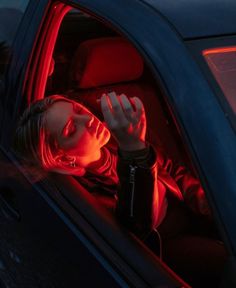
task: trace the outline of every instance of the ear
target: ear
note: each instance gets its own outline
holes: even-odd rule
[[[65,167],[67,168],[61,168],[57,167],[59,168],[54,168],[50,171],[55,172],[61,174],[74,176],[78,176],[82,177],[86,172],[86,170],[85,169],[81,167],[69,168]]]

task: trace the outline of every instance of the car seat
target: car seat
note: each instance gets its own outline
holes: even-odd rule
[[[118,94],[124,93],[129,97],[139,97],[144,104],[147,118],[147,140],[151,142],[154,146],[164,147],[169,152],[170,156],[175,155],[175,159],[179,153],[169,127],[166,115],[164,114],[163,109],[159,100],[160,92],[157,88],[150,84],[149,74],[146,74],[146,68],[142,58],[135,48],[126,40],[120,37],[108,37],[104,38],[100,38],[84,41],[77,49],[71,65],[70,77],[71,89],[67,94],[67,96],[85,105],[103,121],[100,105],[96,100],[100,98],[103,93],[114,91]]]

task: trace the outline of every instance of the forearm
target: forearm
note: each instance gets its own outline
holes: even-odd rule
[[[120,219],[134,232],[141,238],[145,238],[151,230],[157,226],[164,201],[165,195],[164,191],[158,189],[157,176],[157,164],[155,151],[150,147],[141,150],[130,152],[119,150],[118,173],[120,181],[120,185],[118,192],[117,212]]]
[[[178,164],[174,164],[169,158],[168,160],[168,171],[173,178],[176,182],[183,196],[183,198],[188,207],[195,213],[198,214],[205,216],[209,218],[211,217],[211,213],[205,193],[201,185],[200,180],[193,176],[191,172],[183,165]]]
[[[162,209],[165,196],[164,190],[160,194],[157,181],[157,165],[156,154],[152,148],[147,148],[145,143],[146,127],[146,119],[145,110],[142,101],[136,97],[128,98],[125,94],[118,95],[114,92],[104,94],[101,98],[101,106],[105,121],[107,126],[117,143],[120,150],[117,169],[120,185],[118,191],[117,214],[124,224],[128,225],[131,230],[141,237],[143,237],[158,224],[160,211],[164,211]]]

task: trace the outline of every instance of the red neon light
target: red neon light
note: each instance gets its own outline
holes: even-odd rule
[[[236,47],[223,47],[219,48],[219,47],[217,48],[212,48],[214,49],[210,48],[212,49],[203,50],[202,54],[204,55],[202,56],[207,56],[211,54],[225,53],[232,52],[236,52]]]
[[[71,8],[72,7],[66,6],[63,4],[59,4],[54,7],[54,9],[52,13],[54,13],[53,18],[50,24],[47,32],[48,32],[45,40],[45,44],[43,45],[40,64],[39,68],[38,73],[37,73],[39,77],[36,83],[35,91],[36,90],[35,100],[42,99],[44,98],[45,89],[47,80],[49,73],[50,65],[54,48],[58,33],[60,26],[61,23],[65,15]]]
[[[233,112],[236,113],[236,100],[235,96],[236,90],[236,81],[235,83],[236,75],[236,46],[230,47],[219,47],[211,49],[204,50],[202,53],[210,69],[222,91],[224,95],[226,100],[230,106]]]
[[[46,20],[43,24],[42,32],[39,33],[40,38],[38,40],[35,44],[34,51],[31,56],[31,65],[33,61],[33,64],[28,70],[27,74],[28,74],[26,86],[27,102],[29,104],[34,100],[42,99],[44,96],[47,79],[49,75],[50,71],[50,64],[52,60],[52,56],[55,44],[60,26],[63,19],[66,13],[72,9],[71,7],[61,3],[53,6],[53,9],[49,8],[49,13],[44,16]]]

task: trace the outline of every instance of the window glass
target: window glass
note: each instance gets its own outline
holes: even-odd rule
[[[234,47],[226,47],[210,49],[203,51],[203,55],[209,67],[221,89],[224,95],[226,100],[230,106],[233,112],[235,119],[236,107],[236,80],[235,82],[236,76],[236,46]]]
[[[13,41],[18,27],[23,16],[25,10],[29,1],[30,0],[1,0],[0,3],[0,76],[3,74],[7,66],[9,58],[10,50],[11,45]]]

